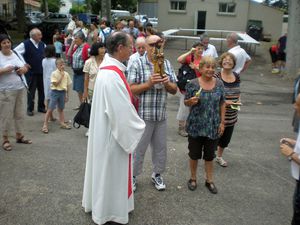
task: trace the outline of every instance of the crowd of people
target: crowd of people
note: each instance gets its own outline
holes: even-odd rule
[[[113,30],[108,21],[103,21],[100,25],[92,24],[88,30],[82,23],[74,18],[67,27],[67,34],[64,38],[63,46],[59,44],[61,35],[58,31],[54,33],[52,45],[46,46],[42,41],[42,32],[36,28],[30,30],[30,38],[21,43],[13,51],[10,36],[0,34],[0,108],[1,128],[3,140],[2,146],[5,151],[12,151],[12,146],[8,139],[11,121],[15,123],[16,143],[31,144],[31,140],[24,137],[22,125],[26,111],[24,98],[27,90],[27,116],[34,116],[35,93],[38,89],[38,112],[45,113],[45,118],[40,130],[47,135],[49,131],[48,121],[56,121],[53,111],[57,110],[61,129],[71,129],[70,124],[66,123],[64,117],[65,104],[68,100],[71,87],[77,92],[79,105],[87,99],[92,105],[88,135],[87,156],[82,205],[86,212],[91,212],[94,223],[101,224],[112,222],[123,224],[128,223],[128,213],[134,209],[133,194],[137,187],[138,176],[142,173],[145,154],[149,146],[151,147],[152,161],[152,169],[151,180],[157,190],[165,190],[167,186],[163,178],[167,160],[167,94],[175,95],[177,91],[177,77],[171,62],[162,53],[166,41],[162,33],[156,31],[150,27],[137,26],[133,20],[128,21],[128,27],[122,22],[117,22]],[[209,38],[206,34],[202,35],[189,51],[179,56],[177,60],[180,64],[187,64],[197,75],[186,86],[185,91],[180,92],[180,104],[177,117],[179,124],[179,136],[188,137],[187,144],[190,169],[190,176],[187,180],[187,188],[193,192],[197,187],[197,168],[199,159],[203,158],[206,178],[203,185],[215,195],[218,191],[213,179],[213,159],[223,168],[229,165],[223,158],[224,150],[229,145],[238,116],[238,111],[241,104],[240,92],[240,76],[249,66],[251,58],[237,43],[237,33],[230,33],[227,38],[228,52],[222,54],[219,59],[216,49],[210,42]],[[65,72],[65,63],[72,67],[72,74]],[[122,118],[117,117],[122,110]]]

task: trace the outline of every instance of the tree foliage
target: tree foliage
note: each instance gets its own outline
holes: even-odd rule
[[[111,9],[115,9],[126,10],[130,11],[132,13],[136,11],[137,0],[111,0]],[[90,0],[91,8],[92,13],[97,14],[101,11],[101,1],[99,0]]]
[[[122,9],[130,11],[132,13],[136,11],[137,0],[111,0],[111,5],[112,9]]]
[[[61,8],[61,0],[46,0],[48,3],[48,8],[49,12],[59,12],[60,6]],[[42,12],[45,12],[45,3],[43,0],[41,3],[41,8]]]
[[[87,11],[86,6],[85,4],[80,4],[82,5],[76,4],[73,3],[72,8],[70,10],[70,14],[74,15],[72,14],[85,13]]]
[[[263,4],[268,5],[273,7],[278,8],[282,10],[286,13],[288,13],[288,0],[264,0]]]
[[[24,0],[17,0],[16,3],[16,15],[19,15],[17,16],[18,26],[18,31],[21,33],[23,33],[25,29],[25,22],[24,24],[25,18],[25,11]]]

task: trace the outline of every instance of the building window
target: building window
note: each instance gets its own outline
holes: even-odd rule
[[[219,13],[223,13],[234,14],[235,12],[236,3],[219,3]]]
[[[186,1],[170,1],[170,8],[171,10],[180,11],[185,11],[186,9]]]

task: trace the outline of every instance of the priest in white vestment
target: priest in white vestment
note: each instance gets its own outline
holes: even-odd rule
[[[121,62],[127,61],[131,53],[131,43],[129,35],[122,32],[114,32],[107,40],[106,45],[108,53],[105,56],[96,79],[93,97],[90,124],[90,133],[88,141],[85,175],[84,184],[82,205],[84,208],[85,212],[92,212],[92,219],[97,224],[104,224],[108,222],[113,222],[123,224],[128,224],[128,213],[134,209],[132,185],[132,174],[131,155],[136,147],[144,131],[145,125],[143,121],[138,115],[131,101],[132,96],[124,75],[125,67]]]

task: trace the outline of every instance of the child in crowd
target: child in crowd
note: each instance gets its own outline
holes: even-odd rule
[[[56,60],[55,55],[56,57],[55,49],[54,45],[48,45],[45,49],[45,58],[42,60],[43,74],[44,93],[45,99],[45,107],[47,111],[49,103],[50,98],[51,88],[50,90],[51,80],[51,74],[56,70],[56,66],[55,62]],[[54,118],[52,112],[49,116],[50,121],[55,121],[56,119]]]
[[[60,38],[61,37],[57,36],[53,38],[54,42],[56,57],[57,58],[61,58],[61,55],[63,51],[63,45],[60,40]]]
[[[63,110],[66,102],[68,101],[70,86],[72,82],[70,77],[68,73],[64,71],[64,62],[62,58],[58,58],[57,60],[56,58],[56,64],[57,70],[54,71],[51,75],[51,93],[50,102],[48,106],[47,112],[45,116],[44,124],[42,128],[42,132],[46,134],[48,133],[48,122],[51,114],[57,105],[59,116],[60,123],[60,127],[63,129],[71,129],[71,126],[65,123],[64,113]]]

